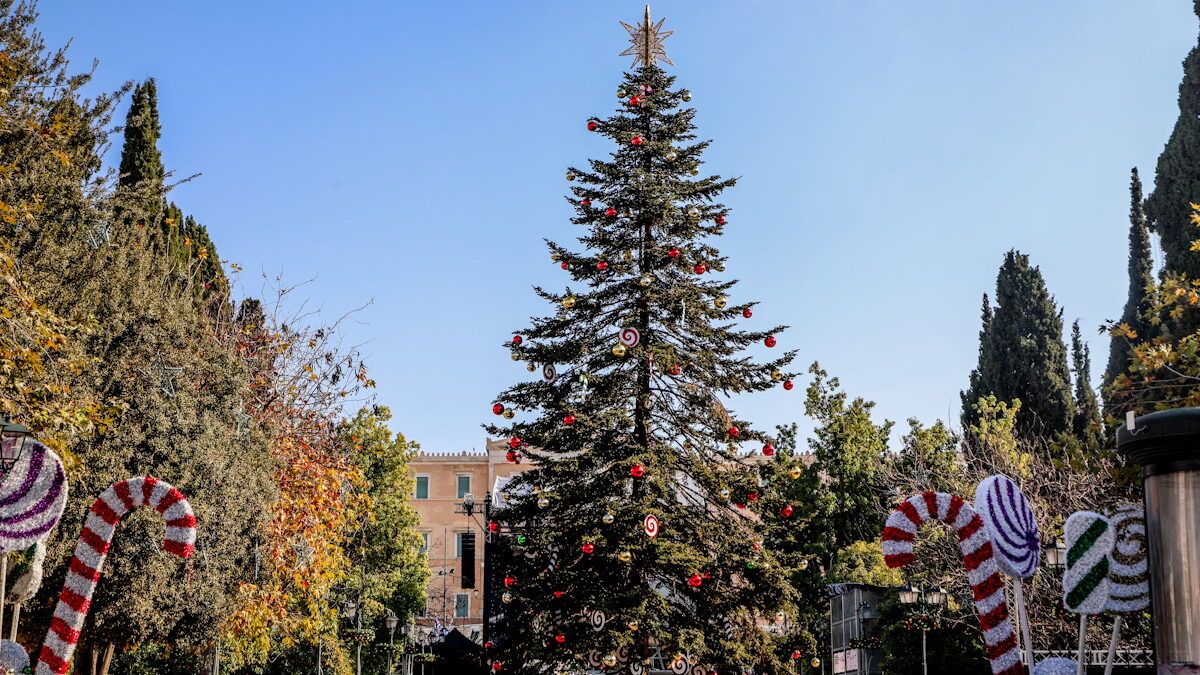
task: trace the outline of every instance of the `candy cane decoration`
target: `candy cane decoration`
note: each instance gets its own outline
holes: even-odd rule
[[[986,527],[971,505],[957,496],[936,492],[926,492],[911,497],[900,504],[887,520],[882,536],[882,544],[887,566],[893,568],[903,567],[914,562],[913,544],[918,528],[928,520],[939,520],[953,527],[957,534],[963,563],[973,594],[977,617],[984,636],[993,675],[1024,675],[1027,671],[1018,649],[1004,591],[1004,584],[993,556],[992,546]]]
[[[196,537],[196,521],[191,506],[183,494],[169,484],[152,477],[127,479],[113,484],[100,495],[89,510],[37,663],[35,675],[61,675],[67,672],[71,658],[90,607],[90,602],[98,581],[118,523],[127,513],[141,506],[151,506],[162,515],[166,523],[163,550],[184,558],[191,555]]]

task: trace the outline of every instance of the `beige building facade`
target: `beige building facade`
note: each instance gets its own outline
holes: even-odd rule
[[[423,537],[431,573],[425,614],[417,620],[418,637],[431,631],[435,625],[457,629],[468,637],[481,642],[484,602],[484,540],[487,524],[483,510],[484,500],[499,478],[508,477],[529,468],[529,464],[516,464],[506,461],[507,442],[488,439],[485,451],[421,452],[411,464],[415,479],[415,490],[409,499],[421,517],[418,531]],[[463,504],[468,501],[474,502],[473,514],[466,513]]]

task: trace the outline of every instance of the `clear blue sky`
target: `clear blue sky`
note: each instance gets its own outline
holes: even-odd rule
[[[742,279],[734,297],[762,300],[753,322],[792,324],[780,346],[800,348],[799,365],[818,360],[852,392],[877,401],[880,417],[957,418],[958,396],[976,359],[980,296],[991,289],[1004,252],[1013,247],[1032,255],[1069,320],[1080,318],[1090,338],[1097,378],[1107,357],[1107,340],[1094,333],[1101,321],[1118,316],[1126,293],[1127,170],[1137,164],[1147,180],[1174,121],[1181,61],[1196,40],[1197,20],[1187,0],[1024,0],[988,3],[953,0],[660,0],[652,8],[677,33],[666,42],[681,84],[694,92],[701,134],[715,141],[705,159],[715,171],[743,179],[724,199],[734,211],[721,249],[733,258],[726,274]],[[259,271],[297,281],[316,276],[306,294],[332,314],[374,299],[348,337],[364,342],[382,402],[395,409],[393,427],[433,450],[481,449],[493,394],[528,373],[497,345],[534,314],[546,313],[529,286],[564,283],[540,239],[570,237],[563,167],[609,152],[607,141],[584,130],[585,119],[613,110],[628,37],[616,21],[638,19],[641,2],[395,2],[90,2],[43,0],[41,28],[52,46],[73,38],[72,57],[81,69],[98,58],[97,85],[111,89],[127,79],[158,78],[166,164],[180,176],[203,173],[172,197],[208,227],[222,257],[244,265],[243,292],[257,293]],[[803,379],[797,388],[735,398],[733,408],[761,427],[803,419]]]

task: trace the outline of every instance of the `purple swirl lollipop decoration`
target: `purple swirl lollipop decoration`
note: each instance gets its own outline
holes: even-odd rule
[[[1013,578],[1027,578],[1033,575],[1040,563],[1041,541],[1036,521],[1028,500],[1012,480],[1002,475],[995,475],[987,478],[979,484],[975,496],[975,507],[989,531],[997,564],[1004,573]]]
[[[0,482],[0,553],[19,551],[27,548],[46,535],[59,520],[64,510],[67,496],[67,482],[61,460],[41,443],[29,440],[26,445],[26,450]]]

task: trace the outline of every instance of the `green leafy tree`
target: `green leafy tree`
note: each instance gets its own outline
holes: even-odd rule
[[[964,491],[966,487],[966,477],[959,448],[960,438],[941,420],[936,421],[933,425],[926,427],[917,418],[909,418],[909,431],[904,435],[902,448],[891,463],[895,479],[886,482],[892,485],[905,486],[904,494],[896,496],[905,497],[909,494],[921,491],[938,491],[956,493]]]
[[[1070,431],[1074,409],[1061,313],[1047,289],[1039,269],[1029,264],[1028,256],[1009,250],[997,276],[996,307],[991,307],[985,294],[978,364],[971,374],[969,388],[961,393],[963,429],[970,429],[978,420],[975,403],[989,394],[1003,401],[1021,399],[1023,409],[1017,420],[1017,432],[1026,438],[1053,438],[1058,434]]]
[[[393,434],[386,425],[392,414],[387,407],[374,406],[361,409],[340,427],[339,436],[344,446],[352,451],[353,462],[362,474],[366,493],[370,500],[370,510],[351,532],[347,549],[353,575],[342,583],[360,601],[364,625],[372,625],[392,611],[402,624],[421,612],[425,604],[425,591],[429,575],[428,564],[420,552],[422,541],[415,528],[419,523],[419,516],[408,500],[415,483],[408,466],[420,447],[400,434]]]
[[[1078,319],[1072,325],[1071,347],[1072,369],[1075,380],[1075,390],[1074,394],[1075,408],[1072,429],[1074,434],[1087,448],[1099,449],[1103,443],[1102,423],[1098,399],[1090,381],[1091,365],[1089,346],[1083,341]]]
[[[1153,190],[1146,201],[1145,208],[1151,229],[1159,235],[1164,257],[1163,275],[1196,279],[1200,278],[1200,254],[1191,244],[1196,234],[1191,224],[1189,203],[1200,202],[1200,93],[1200,45],[1190,51],[1183,63],[1184,75],[1179,87],[1178,102],[1179,114],[1171,135],[1158,159]],[[1189,308],[1173,320],[1170,331],[1180,336],[1190,334],[1200,327],[1200,313]],[[1196,11],[1200,15],[1200,3],[1193,3]]]
[[[1145,340],[1154,337],[1154,329],[1147,315],[1153,302],[1149,292],[1154,283],[1151,241],[1144,211],[1141,182],[1136,167],[1131,171],[1129,250],[1128,273],[1129,280],[1128,297],[1118,324],[1125,326],[1135,339]],[[1109,358],[1104,378],[1104,384],[1106,388],[1120,375],[1126,372],[1130,364],[1131,354],[1131,338],[1114,334],[1111,338]]]
[[[489,433],[511,439],[514,449],[537,465],[514,480],[513,496],[499,517],[526,537],[519,568],[504,571],[515,579],[504,614],[515,617],[497,658],[532,672],[579,668],[592,650],[611,656],[623,648],[645,655],[650,637],[702,664],[723,668],[742,663],[764,673],[784,668],[768,637],[753,621],[785,607],[791,595],[785,570],[760,546],[761,527],[745,508],[760,489],[740,444],[768,444],[772,439],[724,407],[723,394],[769,389],[792,377],[786,370],[791,351],[762,361],[747,352],[752,345],[772,345],[784,326],[748,330],[737,324],[754,303],[726,300],[736,282],[718,277],[726,262],[711,240],[723,233],[730,210],[715,200],[735,180],[700,174],[701,154],[708,144],[693,137],[695,110],[679,106],[691,97],[658,67],[645,65],[624,77],[620,110],[606,119],[593,121],[593,129],[617,145],[612,157],[569,170],[581,251],[551,242],[548,247],[571,281],[565,291],[535,290],[557,309],[551,316],[535,318],[511,353],[534,368],[553,367],[548,379],[519,383],[495,399],[520,417],[510,425],[488,425]],[[599,632],[578,620],[581,608],[602,612],[609,620]],[[647,515],[658,517],[662,530],[654,539],[642,532]],[[641,336],[636,346],[620,345],[618,332],[635,328]]]

